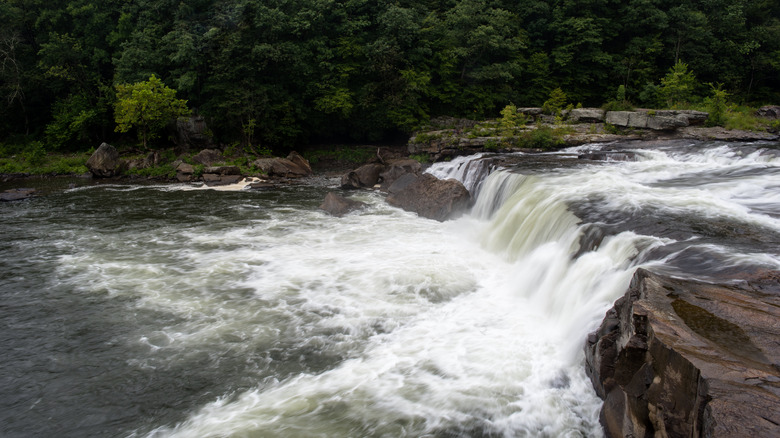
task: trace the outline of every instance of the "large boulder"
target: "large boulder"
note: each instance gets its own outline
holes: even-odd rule
[[[430,174],[419,175],[412,173],[407,173],[396,180],[388,189],[387,203],[408,211],[416,212],[418,215],[435,220],[442,221],[453,218],[467,210],[471,204],[471,197],[468,190],[458,181],[453,179],[441,180]]]
[[[333,192],[329,192],[326,196],[319,208],[336,217],[341,217],[355,210],[362,208],[366,203],[346,198]]]
[[[305,164],[299,164],[292,160],[287,158],[273,157],[275,158],[264,158],[258,159],[253,162],[253,165],[270,177],[298,178],[312,175],[312,171],[307,161],[301,157],[300,159],[304,160]]]
[[[86,166],[95,178],[109,178],[117,175],[119,170],[120,160],[118,151],[111,145],[107,143],[102,143],[100,146],[86,162]]]
[[[599,329],[590,335],[586,344],[586,370],[598,395],[605,400],[600,416],[607,437],[749,437],[780,436],[780,368],[780,350],[777,345],[780,333],[780,273],[773,271],[758,272],[724,286],[663,276],[641,269],[636,272],[628,291],[607,314]]]
[[[212,166],[216,164],[225,161],[221,151],[214,149],[204,149],[197,154],[192,157],[192,161],[198,164],[206,166]]]
[[[414,159],[404,158],[405,159],[393,160],[386,165],[385,170],[381,172],[380,177],[382,182],[381,189],[384,191],[388,191],[389,187],[399,178],[403,175],[410,174],[418,175],[422,170],[422,166],[420,162]]]
[[[297,151],[292,151],[287,157],[287,159],[306,172],[306,176],[314,174],[312,168],[308,160],[307,160],[301,155]]]
[[[384,165],[377,163],[371,163],[362,166],[342,176],[341,183],[341,188],[346,189],[370,188],[377,184],[380,180],[380,175],[385,169]]]

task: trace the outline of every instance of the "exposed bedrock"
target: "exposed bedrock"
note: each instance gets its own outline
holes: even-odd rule
[[[780,436],[780,280],[778,271],[762,271],[744,274],[742,278],[718,285],[664,276],[640,269],[636,273],[627,292],[607,314],[598,330],[590,335],[586,344],[586,369],[599,396],[604,399],[601,421],[607,437],[759,437]]]

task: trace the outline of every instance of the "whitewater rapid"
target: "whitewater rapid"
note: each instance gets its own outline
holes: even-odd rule
[[[471,213],[443,224],[386,205],[382,195],[371,191],[344,193],[368,206],[339,219],[316,208],[332,184],[292,186],[270,192],[189,190],[188,186],[87,185],[4,210],[2,259],[26,258],[0,284],[6,316],[8,350],[2,370],[6,400],[1,431],[10,436],[59,432],[60,436],[241,437],[563,437],[602,436],[598,415],[601,404],[583,370],[583,342],[626,287],[638,266],[709,280],[725,269],[780,268],[780,160],[776,144],[673,143],[592,145],[539,156],[518,154],[496,162],[491,155],[464,157],[431,166],[433,175],[458,178],[478,195]],[[578,160],[580,154],[617,148],[635,158],[628,162]]]

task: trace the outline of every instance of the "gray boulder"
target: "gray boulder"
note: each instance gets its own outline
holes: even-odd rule
[[[362,166],[342,176],[341,183],[341,188],[346,189],[351,189],[368,188],[372,187],[380,181],[380,175],[385,169],[384,165],[376,163],[370,163]]]
[[[95,178],[109,178],[117,175],[120,163],[119,153],[113,146],[103,142],[100,146],[86,162],[86,166]]]
[[[420,216],[440,221],[451,219],[461,214],[471,206],[471,197],[468,190],[458,181],[453,179],[441,180],[430,174],[417,175],[412,173],[407,173],[396,180],[388,189],[387,202],[391,205],[402,208],[407,211],[415,212]]]
[[[395,160],[388,163],[384,171],[380,175],[382,182],[381,190],[388,191],[389,187],[401,176],[407,174],[411,174],[418,175],[422,170],[422,165],[417,160],[405,158],[403,159]]]
[[[346,198],[333,192],[329,192],[326,196],[323,202],[319,207],[319,208],[336,217],[341,217],[353,211],[364,207],[366,204],[362,202]]]

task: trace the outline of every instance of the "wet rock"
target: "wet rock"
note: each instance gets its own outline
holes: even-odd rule
[[[454,218],[469,208],[471,204],[471,197],[467,189],[458,181],[453,179],[441,180],[430,174],[419,175],[408,172],[396,180],[388,189],[387,203],[408,211],[416,212],[420,216],[440,221]]]
[[[600,420],[608,437],[698,436],[719,437],[780,436],[780,367],[780,350],[776,347],[780,334],[780,285],[777,281],[778,273],[755,276],[754,283],[762,285],[760,290],[750,283],[739,287],[732,281],[726,286],[667,277],[641,269],[636,272],[628,291],[607,314],[598,330],[590,335],[586,344],[586,370],[598,395],[604,399]]]
[[[578,155],[578,159],[582,160],[603,161],[634,161],[636,157],[635,153],[627,151],[628,152],[616,151],[594,151],[592,152],[588,152],[582,153]]]
[[[17,188],[3,191],[0,195],[0,202],[6,202],[22,200],[27,199],[31,197],[35,194],[36,190],[32,188]]]
[[[117,175],[120,164],[119,152],[113,146],[106,143],[102,143],[85,164],[93,176],[99,178],[109,178]]]
[[[201,176],[204,182],[207,186],[213,186],[228,185],[238,183],[242,179],[242,175],[226,175],[210,173],[205,173]]]
[[[407,158],[405,159],[394,160],[388,163],[384,171],[380,175],[382,183],[381,190],[388,191],[389,188],[400,176],[408,174],[418,175],[422,170],[422,164],[416,160]]]
[[[329,192],[326,196],[323,202],[319,207],[321,209],[336,217],[341,217],[353,211],[364,207],[366,204],[362,202],[346,198],[333,192]]]
[[[225,160],[220,151],[215,149],[203,149],[199,153],[192,157],[192,161],[198,164],[206,166],[212,166]]]
[[[341,188],[346,189],[355,189],[372,187],[380,181],[380,174],[386,169],[385,165],[375,163],[364,165],[342,176],[341,183]]]

